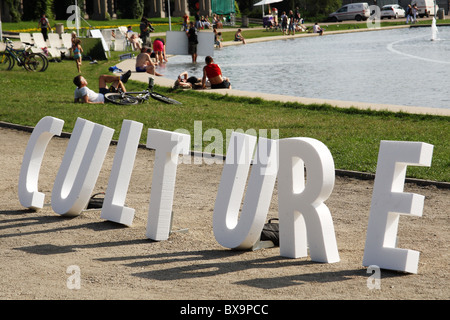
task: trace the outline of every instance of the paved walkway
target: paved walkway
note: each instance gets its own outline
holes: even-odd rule
[[[369,109],[374,110],[386,110],[396,112],[401,112],[421,114],[429,114],[433,115],[450,116],[450,109],[406,106],[386,104],[381,104],[361,102],[324,99],[320,98],[313,98],[299,97],[271,94],[245,91],[234,89],[216,89],[214,90],[208,89],[203,91],[218,94],[261,98],[270,101],[295,102],[306,104],[327,104],[341,108],[348,108],[352,107],[365,110]],[[301,33],[293,36],[285,36],[281,35],[261,38],[246,39],[247,43],[259,42],[284,39],[288,37],[292,38],[318,36],[317,34],[307,33]],[[162,77],[153,76],[155,83],[160,86],[171,87],[173,86],[175,79],[169,79]],[[117,64],[118,68],[124,70],[135,70],[135,59],[128,59]],[[133,72],[130,79],[143,82],[148,83],[149,74]],[[368,30],[355,29],[351,30],[331,32],[325,34],[331,34],[357,32],[367,32]],[[226,46],[237,45],[243,45],[239,42],[229,41],[222,43]],[[389,27],[388,29],[409,27],[408,25],[402,26]],[[157,35],[152,33],[152,37]]]

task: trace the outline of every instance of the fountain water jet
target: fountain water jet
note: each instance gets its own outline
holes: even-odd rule
[[[433,17],[431,28],[431,41],[433,41],[437,40],[438,29],[437,28],[436,23],[436,19],[437,18]]]

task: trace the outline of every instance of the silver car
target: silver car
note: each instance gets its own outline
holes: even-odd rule
[[[381,19],[387,18],[391,19],[392,18],[396,19],[399,18],[404,18],[405,16],[405,10],[400,6],[396,4],[391,4],[393,5],[386,5],[381,8]]]

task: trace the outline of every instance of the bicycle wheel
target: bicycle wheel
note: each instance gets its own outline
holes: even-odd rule
[[[41,56],[45,63],[45,65],[43,69],[42,71],[41,69],[42,72],[46,70],[48,68],[49,62],[47,56],[46,56],[42,53],[35,53],[40,56]]]
[[[25,58],[24,65],[26,70],[36,72],[42,72],[46,70],[47,64],[46,60],[47,60],[45,56],[41,54],[32,53],[29,56]]]
[[[2,52],[0,54],[0,71],[4,71],[12,69],[12,68],[14,65],[14,61],[11,56],[8,53]]]
[[[135,105],[139,103],[140,101],[139,99],[131,95],[124,94],[118,93],[106,93],[105,95],[105,99],[109,102],[116,104],[123,105]]]
[[[155,92],[151,92],[150,95],[152,98],[168,104],[182,104],[182,103],[178,101],[168,97]]]

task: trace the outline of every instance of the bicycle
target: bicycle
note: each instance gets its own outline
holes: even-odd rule
[[[22,66],[28,71],[35,71],[42,72],[46,70],[48,66],[48,60],[46,56],[41,53],[37,53],[29,52],[28,50],[31,45],[30,43],[23,43],[26,45],[25,49],[13,49],[12,40],[5,38],[6,49],[4,52],[0,52],[0,70],[11,70],[14,66],[17,61],[17,66]]]
[[[151,97],[159,101],[169,104],[182,104],[181,102],[155,92],[153,92],[154,83],[154,79],[151,77],[149,77],[149,84],[147,89],[142,91],[136,92],[123,92],[123,91],[107,93],[105,95],[105,99],[109,102],[116,104],[123,105],[134,105],[145,102]]]

